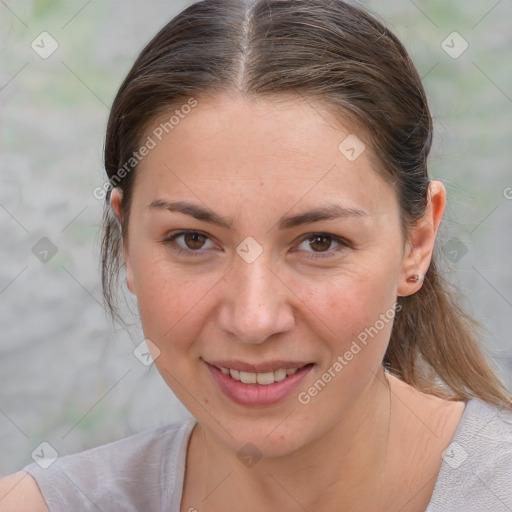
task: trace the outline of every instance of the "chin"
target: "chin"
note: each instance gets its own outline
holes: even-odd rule
[[[307,426],[304,421],[298,418],[291,423],[282,421],[285,415],[278,420],[274,419],[259,421],[257,426],[252,420],[246,421],[230,421],[232,437],[216,425],[202,425],[208,428],[213,427],[214,436],[220,436],[220,440],[232,450],[237,453],[238,458],[242,458],[246,455],[269,459],[277,458],[289,455],[307,445],[316,438],[314,432],[309,432]]]

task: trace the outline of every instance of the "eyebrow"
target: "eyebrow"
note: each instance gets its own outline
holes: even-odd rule
[[[368,213],[361,209],[349,207],[344,207],[336,203],[332,203],[306,212],[290,216],[284,216],[277,222],[280,230],[291,229],[303,225],[325,220],[331,220],[354,217],[369,217]],[[198,220],[203,221],[230,229],[234,221],[220,216],[210,209],[206,207],[183,201],[169,201],[162,199],[156,199],[148,207],[148,209],[165,210],[172,212],[176,212],[191,216]]]

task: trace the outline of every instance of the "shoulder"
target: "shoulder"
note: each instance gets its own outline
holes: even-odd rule
[[[57,461],[61,463],[73,463],[74,460],[101,460],[104,464],[106,455],[110,455],[114,458],[107,459],[110,464],[122,466],[124,461],[142,458],[150,460],[154,457],[162,457],[162,448],[169,450],[178,450],[187,439],[195,423],[195,420],[190,419],[182,422],[172,424],[151,430],[146,431],[106,444],[72,455],[60,457]]]
[[[28,473],[21,471],[0,480],[0,496],[1,510],[4,512],[47,512],[47,507],[40,490],[35,480]]]
[[[81,510],[95,510],[96,506],[103,510],[160,510],[168,508],[168,504],[176,492],[181,492],[188,440],[196,421],[192,419],[133,435],[123,439],[72,455],[60,456],[48,466],[41,467],[35,462],[22,469],[32,477],[50,511]]]
[[[496,406],[477,399],[468,400],[464,414],[452,442],[460,445],[468,453],[468,460],[477,462],[481,465],[491,464],[502,458],[510,460],[512,456],[512,409]],[[509,469],[512,473],[512,464]]]
[[[481,510],[502,510],[504,506],[512,510],[512,410],[498,407],[476,399],[468,401],[462,419],[450,444],[443,454],[443,462],[437,480],[428,512],[440,510],[466,511]]]

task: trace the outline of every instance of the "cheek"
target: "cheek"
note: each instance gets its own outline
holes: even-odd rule
[[[156,344],[163,351],[186,345],[201,328],[208,304],[208,296],[218,280],[215,276],[204,274],[191,277],[190,273],[173,267],[166,260],[145,262],[141,259],[134,267],[138,306],[141,320],[145,336]]]
[[[360,275],[358,278],[340,280],[338,285],[331,285],[321,301],[319,294],[310,293],[307,305],[313,312],[309,321],[313,323],[314,313],[318,313],[322,323],[328,327],[329,335],[324,338],[328,355],[308,386],[302,389],[298,397],[299,403],[305,406],[304,411],[314,423],[316,417],[321,416],[336,422],[348,410],[352,407],[359,396],[377,374],[382,363],[388,344],[395,314],[396,297],[392,283],[375,282]]]
[[[312,322],[316,316],[316,324],[322,325],[327,337],[332,343],[344,345],[366,329],[375,324],[382,314],[390,313],[396,301],[397,270],[393,267],[371,262],[363,266],[355,265],[339,274],[326,279],[296,281],[293,288],[300,300],[304,304],[303,311],[308,312]]]

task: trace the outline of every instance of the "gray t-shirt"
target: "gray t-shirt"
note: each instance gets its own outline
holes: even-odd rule
[[[46,470],[34,463],[24,468],[37,481],[50,512],[89,511],[118,512],[180,512],[186,455],[188,441],[196,420],[190,419],[184,422],[137,434],[122,440],[73,455],[60,457]],[[465,411],[450,445],[445,452],[430,502],[425,512],[512,512],[512,412],[500,409],[477,399],[467,401]]]

